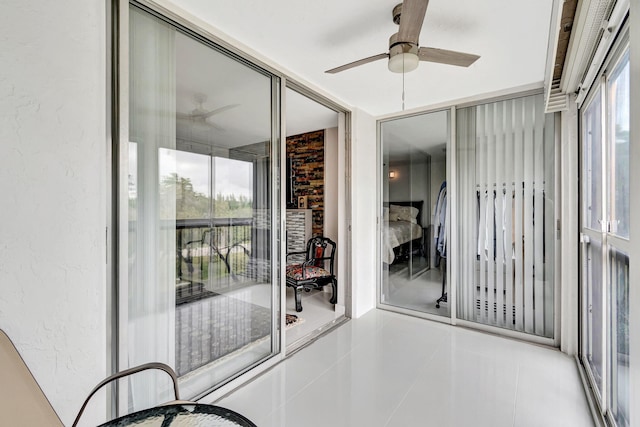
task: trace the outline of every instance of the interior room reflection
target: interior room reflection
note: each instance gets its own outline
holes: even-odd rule
[[[381,303],[396,307],[446,316],[450,314],[446,285],[446,230],[448,218],[446,196],[446,148],[449,137],[449,111],[442,111],[383,122],[381,126],[381,139],[383,158],[383,177],[381,244],[382,277],[381,284]]]

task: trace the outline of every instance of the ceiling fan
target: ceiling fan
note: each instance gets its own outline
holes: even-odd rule
[[[238,107],[241,104],[230,104],[211,110],[205,109],[204,104],[207,100],[207,96],[200,93],[194,95],[194,99],[196,106],[189,114],[181,113],[175,113],[178,118],[190,120],[194,122],[206,124],[220,130],[221,128],[208,120],[210,117],[228,110]]]
[[[419,61],[435,62],[444,64],[467,67],[474,63],[481,56],[460,52],[428,47],[419,47],[418,40],[429,0],[405,0],[393,8],[393,22],[399,25],[399,31],[391,36],[389,40],[389,52],[376,55],[362,59],[325,71],[327,73],[334,74],[342,71],[385,58],[389,58],[388,67],[390,71],[400,73],[412,71],[418,67]]]

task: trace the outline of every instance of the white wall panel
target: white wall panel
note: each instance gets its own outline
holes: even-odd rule
[[[63,2],[30,2],[8,0],[3,2],[0,17],[0,142],[0,193],[3,199],[0,214],[0,325],[14,342],[38,382],[65,424],[70,424],[86,395],[106,374],[107,339],[106,322],[106,277],[105,252],[107,147],[106,134],[106,6],[104,1],[71,0]],[[85,420],[95,417],[90,410]]]
[[[375,307],[376,303],[376,285],[378,268],[376,247],[377,243],[377,193],[376,184],[378,171],[376,153],[376,123],[375,118],[363,111],[357,109],[353,112],[352,165],[352,283],[352,317],[358,317]]]

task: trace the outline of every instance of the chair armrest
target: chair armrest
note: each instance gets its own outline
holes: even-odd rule
[[[115,380],[149,369],[158,369],[167,373],[171,378],[173,382],[175,401],[181,401],[179,395],[177,380],[177,376],[174,370],[169,366],[163,363],[157,362],[151,362],[118,372],[108,377],[102,381],[92,390],[87,398],[84,402],[72,426],[73,427],[77,426],[79,420],[89,401],[97,391],[105,385]]]

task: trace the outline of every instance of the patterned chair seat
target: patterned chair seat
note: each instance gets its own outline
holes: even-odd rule
[[[286,267],[286,277],[296,280],[303,280],[331,276],[329,272],[323,268],[315,266],[304,266],[301,264],[295,264]],[[304,276],[303,273],[303,268],[304,270]]]

